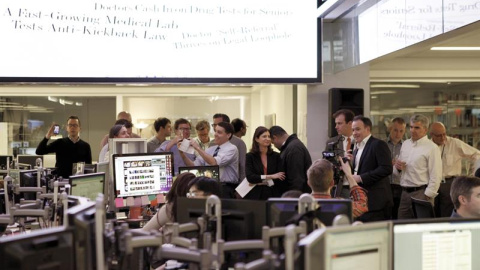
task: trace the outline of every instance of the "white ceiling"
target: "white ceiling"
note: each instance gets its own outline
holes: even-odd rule
[[[401,50],[376,59],[370,62],[370,76],[372,81],[459,81],[470,82],[475,81],[480,82],[480,51],[431,51],[430,48],[434,46],[480,46],[480,21],[411,46]]]

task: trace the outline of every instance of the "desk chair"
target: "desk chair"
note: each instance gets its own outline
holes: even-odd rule
[[[433,205],[428,201],[419,199],[412,197],[411,196],[412,203],[412,207],[415,219],[416,218],[435,218],[435,215]]]

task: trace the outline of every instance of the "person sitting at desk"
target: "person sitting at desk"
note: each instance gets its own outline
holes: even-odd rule
[[[214,179],[202,176],[194,178],[188,185],[190,191],[186,194],[188,198],[206,198],[211,195],[215,195],[219,197],[220,197],[221,193],[221,187],[218,181]]]
[[[331,199],[331,195],[330,190],[334,185],[333,168],[333,164],[323,158],[315,161],[307,171],[307,183],[312,190],[312,196],[317,199]],[[342,170],[345,174],[345,178],[348,180],[349,186],[350,197],[352,200],[352,212],[354,219],[369,211],[368,210],[368,200],[366,190],[359,186],[353,177],[351,172],[351,168],[348,162],[344,163],[342,159],[339,159],[339,163],[342,165]]]
[[[471,177],[461,176],[454,179],[451,186],[450,195],[455,208],[452,213],[451,218],[480,218],[480,178],[476,177]]]
[[[167,223],[176,221],[176,199],[179,197],[186,197],[189,190],[189,184],[195,177],[195,175],[191,173],[187,172],[178,175],[175,181],[174,181],[170,190],[166,196],[166,202],[142,229],[147,231],[154,230],[159,230]]]

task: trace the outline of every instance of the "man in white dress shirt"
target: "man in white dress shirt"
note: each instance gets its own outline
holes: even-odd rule
[[[454,206],[450,197],[450,191],[453,180],[456,176],[462,175],[462,159],[468,159],[471,163],[471,165],[480,159],[480,151],[458,139],[446,135],[446,128],[441,122],[434,122],[430,128],[430,136],[432,140],[440,149],[442,161],[442,180],[438,191],[438,195],[435,199],[435,212],[437,217],[449,217],[452,213]],[[472,175],[474,170],[469,174]]]
[[[215,140],[214,138],[215,145],[203,150],[195,140],[190,140],[190,144],[200,155],[193,161],[186,156],[184,152],[179,151],[181,157],[187,166],[195,166],[218,165],[220,170],[220,181],[222,185],[222,198],[235,198],[235,189],[238,185],[238,165],[239,159],[237,147],[230,142],[234,131],[233,127],[230,123],[224,122],[220,122],[215,127]]]
[[[410,124],[411,138],[403,143],[401,149],[399,158],[396,160],[395,165],[394,173],[400,173],[400,183],[403,188],[398,213],[398,219],[403,219],[414,218],[413,214],[411,198],[412,197],[428,201],[433,205],[441,180],[442,175],[441,154],[437,145],[428,139],[427,135],[429,123],[429,119],[423,115],[413,115],[410,120]]]

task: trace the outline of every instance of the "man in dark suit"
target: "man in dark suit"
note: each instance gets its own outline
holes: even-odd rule
[[[346,109],[340,109],[332,115],[335,120],[335,128],[338,134],[338,135],[333,137],[328,140],[326,144],[325,151],[330,151],[336,148],[335,152],[343,157],[347,153],[352,153],[351,151],[353,148],[354,142],[352,133],[352,122],[354,117],[354,113],[350,110]],[[350,198],[350,193],[348,180],[345,178],[337,185],[336,197]]]
[[[283,167],[285,171],[286,179],[280,183],[282,185],[281,189],[282,193],[291,190],[299,190],[305,193],[310,193],[311,190],[307,183],[307,169],[311,166],[312,162],[310,154],[306,147],[298,138],[296,134],[289,135],[281,126],[272,126],[269,130],[271,136],[272,142],[276,148],[280,150],[280,156],[283,162]]]
[[[358,184],[367,190],[368,202],[369,211],[358,218],[358,220],[366,222],[390,219],[393,205],[393,198],[391,193],[389,176],[392,172],[393,168],[392,162],[390,156],[390,151],[386,142],[373,137],[371,134],[372,123],[370,119],[359,115],[354,118],[352,124],[353,134],[356,144],[352,159],[354,171],[353,177]]]

